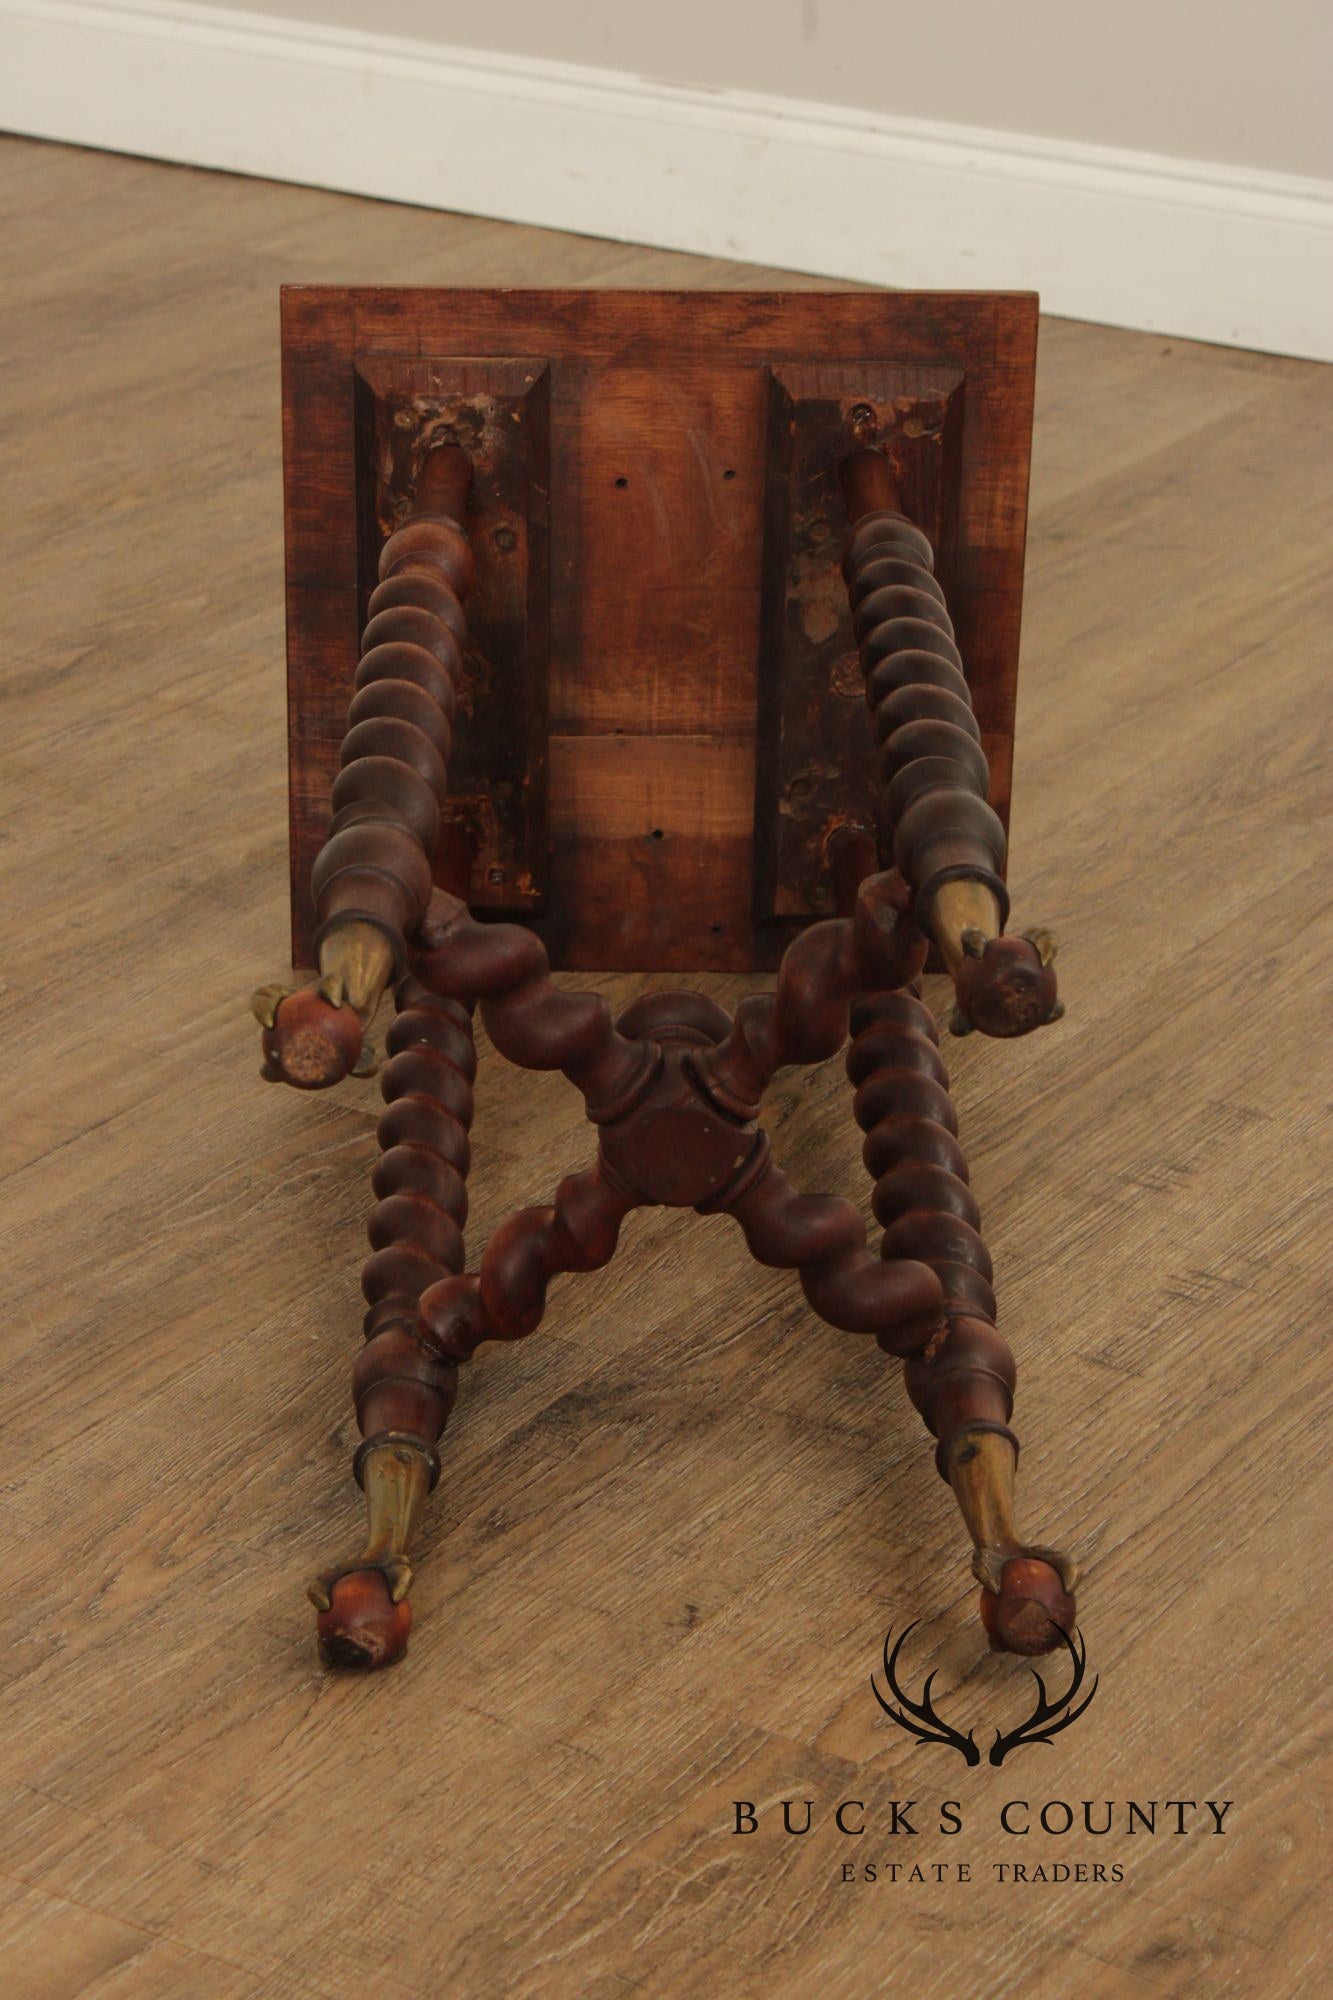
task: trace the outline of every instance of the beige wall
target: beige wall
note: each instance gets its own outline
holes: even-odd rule
[[[742,89],[872,110],[1321,177],[1333,177],[1333,121],[1329,109],[1333,53],[1333,0],[1041,0],[728,0],[390,0],[239,0],[252,11],[626,71],[669,82]]]

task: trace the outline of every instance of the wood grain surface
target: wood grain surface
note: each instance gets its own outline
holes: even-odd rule
[[[995,754],[991,803],[1007,815],[1022,589],[1037,313],[1033,294],[638,288],[508,289],[291,285],[282,301],[294,953],[310,964],[312,862],[324,842],[364,608],[381,543],[356,525],[388,526],[375,492],[392,445],[451,421],[448,435],[469,438],[475,472],[466,526],[479,561],[460,696],[462,719],[435,879],[455,889],[458,818],[477,826],[469,889],[479,910],[516,912],[536,924],[557,969],[747,971],[776,965],[799,925],[834,911],[827,838],[850,816],[875,824],[878,771],[837,552],[846,518],[836,479],[859,413],[897,466],[905,508],[934,542],[979,721]],[[549,566],[533,552],[543,613],[528,620],[531,649],[497,608],[517,592],[514,514],[504,512],[507,552],[494,549],[494,436],[516,482],[550,498]],[[458,414],[459,356],[521,356],[543,415],[540,444],[482,396]],[[550,814],[543,824],[544,780],[524,782],[546,753],[549,710]],[[695,748],[708,753],[709,793],[700,809]],[[483,829],[497,802],[505,839]],[[756,734],[767,748],[756,788]],[[533,878],[550,890],[534,911]]]
[[[1067,323],[1043,324],[1010,877],[1017,912],[1059,933],[1066,1021],[1013,1046],[971,1038],[948,1051],[1019,1381],[1024,1522],[1086,1561],[1081,1618],[1100,1692],[1067,1736],[977,1770],[892,1728],[868,1690],[886,1626],[921,1618],[910,1653],[951,1717],[1007,1726],[1029,1705],[1027,1669],[981,1653],[956,1513],[891,1363],[816,1324],[784,1274],[756,1269],[729,1222],[650,1211],[628,1221],[629,1257],[557,1291],[543,1332],[518,1349],[484,1351],[464,1388],[422,1545],[410,1657],[383,1679],[331,1679],[316,1667],[303,1579],[357,1536],[348,1396],[376,1086],[307,1099],[260,1083],[248,988],[285,971],[286,901],[277,287],[281,282],[749,286],[781,275],[23,141],[0,144],[9,483],[3,596],[7,1102],[4,1135],[3,1985],[26,2000],[307,2000],[673,1996],[1254,1996],[1310,1994],[1327,1978],[1320,1744],[1329,1593],[1322,1282],[1328,1260],[1326,806],[1332,374],[1315,366]],[[482,1055],[472,1241],[587,1155],[572,1094]],[[869,1197],[837,1062],[781,1081],[771,1107],[782,1162],[808,1187]],[[1013,1800],[1234,1800],[1224,1833],[1002,1836],[995,1814]],[[972,1881],[842,1883],[843,1862],[970,1863]],[[994,1864],[1119,1863],[1121,1883],[997,1881]],[[816,1801],[809,1835],[781,1834],[781,1798]],[[864,1799],[868,1835],[838,1837],[831,1808]],[[919,1835],[886,1837],[892,1800],[916,1799]],[[731,1835],[733,1799],[761,1805],[759,1833]],[[941,1800],[959,1800],[963,1834],[936,1833]],[[707,989],[729,1000],[753,982],[715,974]],[[588,977],[619,1001],[645,981]]]

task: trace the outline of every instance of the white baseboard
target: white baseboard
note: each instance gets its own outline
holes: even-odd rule
[[[1333,360],[1333,183],[734,92],[666,86],[616,72],[503,57],[172,0],[0,0],[0,126],[19,133],[452,210],[895,287],[1035,289],[1056,315],[1313,358]]]

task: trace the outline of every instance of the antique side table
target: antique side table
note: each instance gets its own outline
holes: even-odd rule
[[[312,1584],[322,1656],[337,1666],[379,1666],[402,1656],[410,1624],[408,1552],[464,1365],[484,1339],[518,1340],[540,1324],[552,1277],[605,1266],[630,1209],[658,1203],[734,1215],[756,1260],[795,1271],[814,1314],[898,1357],[972,1540],[984,1621],[995,1648],[1040,1654],[1072,1627],[1074,1569],[1063,1554],[1022,1540],[1014,1519],[1013,1356],[996,1328],[992,1270],[921,974],[933,949],[953,981],[954,1031],[1019,1036],[1059,1016],[1048,933],[1007,934],[1006,839],[1030,443],[1037,301],[1029,295],[793,294],[295,289],[283,297],[294,964],[317,967],[317,983],[256,993],[267,1076],[307,1089],[331,1086],[359,1065],[367,1023],[391,990],[362,1350],[354,1371],[368,1545]],[[593,1163],[498,1229],[470,1272],[464,1254],[477,1009],[497,1050],[520,1066],[562,1070],[582,1095],[596,1142]],[[798,1191],[774,1163],[758,1113],[776,1069],[831,1058],[851,1034],[846,1064],[882,1237],[876,1255],[851,1202]],[[726,1010],[690,991],[653,992],[613,1020],[601,998],[560,991],[550,970],[777,970],[774,990]]]

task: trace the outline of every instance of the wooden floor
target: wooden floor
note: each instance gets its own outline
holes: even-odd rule
[[[1330,1606],[1318,1283],[1328,1254],[1326,845],[1317,840],[1329,666],[1333,371],[1067,322],[1044,325],[1013,830],[1014,909],[1061,936],[1065,1023],[1014,1047],[971,1039],[948,1049],[1019,1368],[1025,1522],[1084,1558],[1083,1626],[1100,1693],[1072,1731],[995,1769],[912,1743],[882,1717],[867,1687],[887,1625],[915,1618],[914,1678],[935,1664],[940,1708],[989,1732],[1028,1707],[1026,1669],[982,1652],[958,1521],[893,1367],[863,1342],[820,1329],[784,1276],[752,1267],[727,1221],[640,1213],[613,1270],[563,1287],[535,1340],[480,1356],[465,1385],[420,1557],[411,1656],[382,1679],[331,1679],[316,1666],[303,1579],[358,1535],[348,1398],[376,1087],[308,1098],[260,1085],[248,988],[284,972],[284,748],[276,296],[280,281],[748,285],[753,270],[24,142],[0,147],[8,494],[4,522],[5,1264],[3,1990],[28,2000],[695,1996],[1278,1996],[1319,1990],[1322,1814],[1315,1761]],[[473,1240],[588,1152],[567,1092],[484,1057]],[[867,1197],[839,1063],[775,1091],[779,1150],[806,1184]],[[1005,1837],[995,1815],[1016,1800],[1234,1800],[1224,1833],[1113,1834]],[[842,1863],[970,1863],[971,1882],[841,1882]],[[996,1880],[1013,1862],[1121,1865],[1121,1883]],[[829,1815],[842,1798],[865,1801],[866,1836],[839,1838]],[[781,1798],[816,1801],[809,1835],[781,1834]],[[731,1834],[733,1799],[764,1807],[757,1835]],[[962,1835],[937,1832],[942,1800],[960,1801]],[[921,1831],[888,1837],[895,1798]]]

